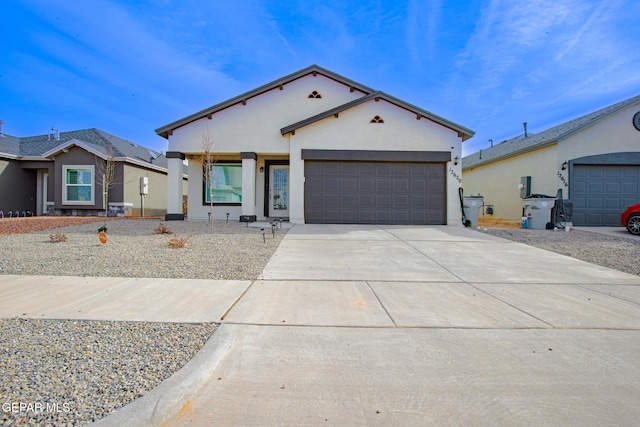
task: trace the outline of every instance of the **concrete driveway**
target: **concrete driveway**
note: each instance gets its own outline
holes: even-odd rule
[[[154,425],[207,426],[224,425],[281,426],[554,425],[636,425],[640,415],[640,278],[478,232],[454,227],[352,226],[306,225],[292,228],[258,280],[252,283],[224,317],[224,323],[194,363],[148,395],[121,411],[122,420],[151,419]]]

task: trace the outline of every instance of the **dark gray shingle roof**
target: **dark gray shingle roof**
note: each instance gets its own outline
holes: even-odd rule
[[[5,154],[11,157],[18,156],[19,154],[20,143],[20,139],[6,134],[2,137],[0,137],[0,155]]]
[[[166,168],[166,158],[161,153],[136,144],[116,136],[95,128],[59,133],[59,140],[54,134],[34,136],[22,138],[10,137],[0,138],[0,151],[11,155],[27,157],[38,157],[59,147],[67,145],[72,139],[83,143],[100,153],[106,155],[111,145],[114,157],[124,157]]]
[[[640,103],[640,95],[639,95],[567,122],[536,134],[529,134],[526,138],[522,135],[504,141],[490,148],[480,150],[480,151],[467,156],[462,159],[463,170],[497,161],[553,144],[578,132],[585,128],[594,124],[614,113],[629,106]]]

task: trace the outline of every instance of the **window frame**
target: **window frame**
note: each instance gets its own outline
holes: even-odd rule
[[[209,166],[213,168],[225,166],[231,166],[240,168],[241,173],[240,176],[242,176],[242,161],[232,161],[226,160],[213,163]],[[215,198],[212,205],[216,206],[242,206],[242,182],[241,180],[240,193],[240,201],[236,202],[215,201]],[[203,206],[209,206],[211,202],[207,199],[210,193],[208,190],[210,184],[206,182],[205,183],[203,178],[202,196]],[[208,166],[203,164],[203,177],[206,176],[204,168]],[[215,188],[214,193],[215,195]]]
[[[91,205],[95,205],[95,165],[62,165],[62,196],[64,205],[83,205],[87,206]],[[69,184],[67,181],[67,172],[70,170],[90,170],[90,184]],[[70,200],[68,197],[68,189],[71,187],[86,187],[90,186],[90,200]]]

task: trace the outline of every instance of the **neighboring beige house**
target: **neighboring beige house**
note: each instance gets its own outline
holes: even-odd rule
[[[214,217],[219,219],[227,217],[248,221],[282,218],[298,223],[431,224],[461,224],[459,200],[461,143],[473,135],[473,131],[417,107],[317,66],[312,66],[157,129],[157,133],[169,140],[169,199],[167,219],[183,219],[181,207],[182,194],[178,169],[184,159],[189,160],[188,219],[207,219],[210,196],[215,201]],[[210,183],[203,185],[203,167],[201,158],[205,139],[210,139],[216,159]]]
[[[53,131],[44,135],[20,138],[3,134],[0,121],[0,211],[2,216],[49,215],[75,215],[80,216],[105,215],[104,181],[102,177],[105,171],[106,160],[110,157],[115,167],[115,175],[108,192],[107,206],[109,216],[142,216],[162,216],[166,214],[167,198],[167,160],[163,154],[144,147],[94,128],[65,132]],[[187,177],[181,168],[178,178],[181,184],[186,188]]]
[[[523,212],[522,198],[532,194],[541,194],[555,197],[559,188],[573,208],[573,224],[583,226],[619,226],[620,215],[629,205],[640,202],[640,95],[539,133],[521,135],[465,157],[462,161],[464,194],[472,195],[481,194],[484,198],[485,207],[492,206],[493,215],[488,215],[485,208],[485,218],[515,222],[520,222]]]

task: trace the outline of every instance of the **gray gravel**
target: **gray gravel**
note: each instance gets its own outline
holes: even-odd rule
[[[499,237],[526,244],[620,271],[640,276],[640,238],[629,239],[576,229],[572,229],[568,232],[561,230],[501,229],[497,228],[488,228],[486,233]]]
[[[185,324],[93,321],[0,319],[0,397],[2,425],[79,425],[99,419],[145,394],[186,364],[201,348],[216,329],[217,324]],[[213,233],[207,222],[164,222],[179,237],[189,237],[185,248],[173,248],[167,243],[173,235],[153,233],[161,222],[157,220],[122,220],[107,223],[108,244],[100,244],[97,230],[101,223],[75,226],[26,234],[0,236],[0,274],[35,275],[58,275],[253,280],[259,275],[286,233],[285,229],[276,230],[274,238],[270,227],[263,231],[235,222],[214,222]],[[49,235],[57,232],[67,236],[67,242],[52,243]],[[20,403],[33,406],[20,410]]]
[[[0,362],[0,393],[2,406],[2,425],[76,425],[96,420],[143,395],[183,366],[199,351],[216,329],[216,324],[186,324],[27,319],[0,319],[0,348],[2,355]],[[20,403],[34,405],[29,409],[20,411]],[[8,404],[18,405],[15,412]]]
[[[48,231],[0,236],[0,274],[33,275],[69,275],[73,276],[179,278],[246,280],[254,279],[259,275],[286,233],[285,229],[278,229],[274,239],[270,228],[265,231],[265,240],[260,229],[253,228],[237,222],[215,222],[212,233],[207,222],[183,221],[163,223],[180,238],[189,238],[186,247],[173,249],[167,242],[174,235],[153,233],[161,222],[157,220],[120,220],[107,223],[107,244],[100,244],[97,230],[103,223],[66,227]],[[49,235],[56,232],[67,235],[67,242],[51,243]]]

